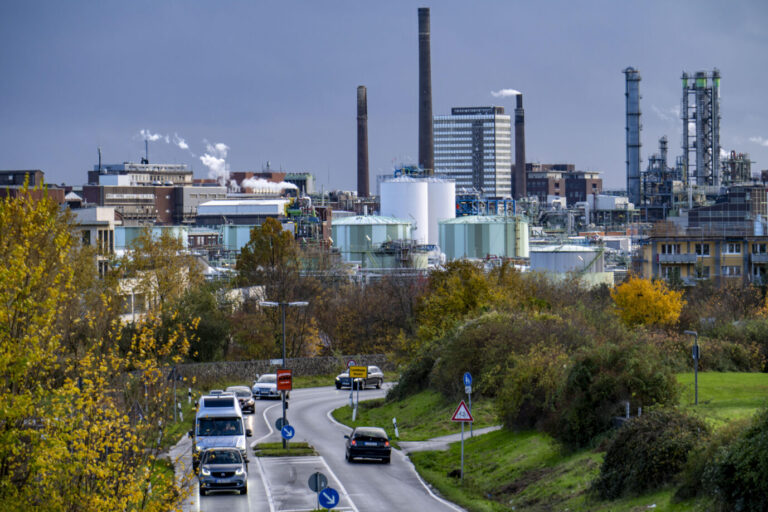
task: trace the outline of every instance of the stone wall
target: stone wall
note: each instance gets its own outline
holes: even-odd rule
[[[273,365],[270,360],[253,360],[249,361],[234,361],[180,364],[178,368],[180,375],[188,379],[195,377],[196,384],[204,386],[211,383],[225,381],[240,381],[249,386],[255,379],[257,375],[265,373],[274,373],[281,365]],[[293,376],[324,375],[340,373],[346,368],[346,362],[352,358],[358,365],[375,365],[388,372],[395,369],[394,365],[389,362],[386,355],[380,354],[360,355],[332,357],[292,358],[287,360],[287,367],[293,370]]]

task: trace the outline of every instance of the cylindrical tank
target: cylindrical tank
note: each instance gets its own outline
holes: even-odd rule
[[[429,243],[428,186],[427,181],[406,177],[398,177],[381,183],[381,215],[411,221],[411,238],[421,244]]]
[[[440,245],[448,261],[462,258],[479,259],[489,256],[496,256],[506,258],[523,258],[528,256],[528,223],[519,217],[505,216],[464,216],[440,222]]]
[[[604,264],[602,253],[598,248],[573,245],[558,245],[537,247],[530,252],[530,266],[533,271],[547,272],[561,274],[572,272],[586,272],[591,273],[604,271]]]
[[[447,180],[438,178],[426,178],[428,189],[428,222],[429,226],[428,237],[428,243],[431,244],[439,245],[439,221],[453,219],[456,217],[456,203],[455,182],[451,180]]]
[[[366,254],[372,254],[373,250],[385,242],[389,241],[410,239],[411,224],[408,220],[389,217],[375,216],[355,216],[332,220],[332,231],[333,247],[340,251],[343,261],[352,262],[366,262]]]

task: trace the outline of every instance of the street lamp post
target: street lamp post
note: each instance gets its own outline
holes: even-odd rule
[[[698,377],[697,379],[699,354],[698,336],[697,331],[687,330],[683,333],[694,336],[693,356],[694,362],[694,368],[695,390],[695,405],[698,405]]]
[[[306,307],[309,303],[305,301],[288,302],[282,301],[278,302],[266,301],[260,301],[259,305],[263,307],[281,307],[282,325],[282,364],[283,368],[286,368],[286,325],[285,314],[286,306],[297,307]],[[282,415],[283,425],[287,425],[286,414],[286,391],[281,389],[282,409]],[[283,437],[282,442],[283,448],[285,449],[287,445],[286,439]]]

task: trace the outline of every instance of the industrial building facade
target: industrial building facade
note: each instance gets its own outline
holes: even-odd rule
[[[451,109],[451,115],[434,116],[434,138],[435,174],[455,180],[457,189],[475,189],[487,197],[510,197],[512,192],[511,159],[511,120],[509,115],[504,114],[504,107],[459,107]]]

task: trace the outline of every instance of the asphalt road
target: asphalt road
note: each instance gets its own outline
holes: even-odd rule
[[[329,412],[349,402],[349,390],[338,390],[332,387],[301,389],[292,391],[287,414],[290,424],[297,430],[293,441],[306,441],[315,447],[319,457],[257,458],[250,454],[248,494],[219,493],[199,498],[196,479],[191,479],[190,497],[184,504],[184,511],[216,511],[229,512],[252,511],[287,512],[313,511],[317,508],[317,495],[308,488],[309,476],[318,470],[328,478],[328,486],[334,488],[340,495],[340,502],[333,510],[363,512],[388,511],[459,511],[463,509],[436,496],[421,480],[407,457],[397,450],[393,450],[390,465],[371,461],[348,463],[344,458],[345,435],[351,430],[335,422]],[[280,436],[274,427],[275,420],[281,415],[280,401],[257,401],[255,414],[246,416],[247,428],[252,429],[251,443],[280,441]],[[180,455],[183,468],[191,467],[191,441],[187,440],[176,447],[173,457]],[[360,392],[360,400],[382,397],[385,391],[369,389]]]

